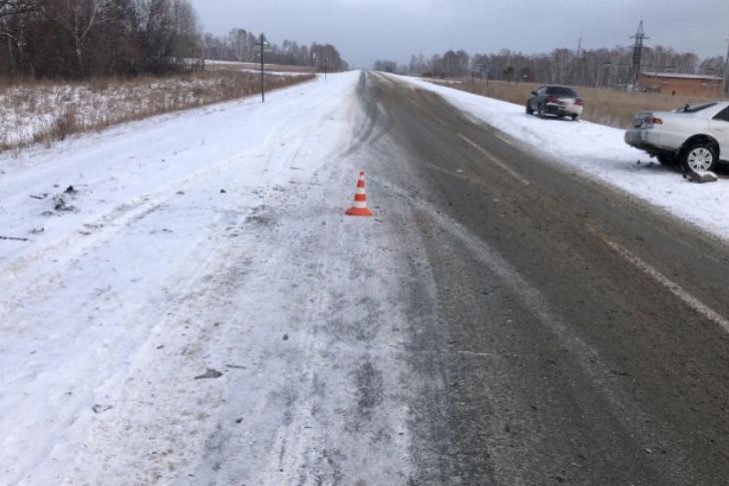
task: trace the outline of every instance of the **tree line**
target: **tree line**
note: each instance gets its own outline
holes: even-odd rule
[[[266,62],[277,64],[300,66],[309,66],[324,70],[325,65],[331,70],[348,70],[348,64],[342,58],[338,50],[332,44],[322,44],[314,43],[309,46],[285,39],[281,45],[272,44],[266,49],[265,56]],[[204,37],[204,43],[207,59],[242,62],[255,62],[260,60],[259,47],[255,46],[260,40],[260,36],[244,29],[234,29],[226,36],[215,36],[207,33]]]
[[[134,75],[142,73],[159,73],[177,68],[191,57],[201,57],[199,25],[195,11],[188,0],[0,0],[0,73],[15,75],[30,75],[42,78],[83,78],[93,75]]]
[[[242,29],[236,29],[228,36],[221,38],[202,33],[197,15],[189,0],[0,0],[0,75],[29,76],[40,78],[81,79],[93,76],[155,74],[202,67],[204,58],[235,61],[254,61],[258,59],[255,45],[258,37]],[[316,44],[301,46],[291,41],[284,41],[283,46],[271,45],[266,56],[267,61],[283,64],[306,65],[323,68],[326,62],[331,69],[344,69],[348,67],[334,46]]]
[[[405,73],[427,77],[452,78],[471,76],[511,82],[527,82],[552,83],[611,88],[627,87],[634,80],[633,47],[616,47],[611,49],[606,48],[578,50],[556,49],[547,54],[528,55],[505,49],[493,54],[476,54],[471,56],[462,50],[452,50],[426,58],[422,55],[412,55],[409,65],[399,65],[392,61],[376,61],[375,70]],[[668,46],[645,47],[642,53],[641,70],[646,71],[723,76],[726,63],[722,57],[701,58],[693,52],[678,52]]]

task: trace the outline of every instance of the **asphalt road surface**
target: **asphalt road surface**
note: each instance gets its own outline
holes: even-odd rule
[[[410,321],[418,323],[407,352],[416,399],[411,404],[411,484],[515,485],[576,484],[615,485],[716,485],[729,483],[729,322],[729,300],[726,296],[729,255],[727,247],[693,227],[543,158],[514,140],[465,116],[435,95],[379,75],[363,75],[357,91],[367,118],[349,154],[372,153],[375,191],[396,193],[412,207],[436,293],[412,282],[405,300]]]

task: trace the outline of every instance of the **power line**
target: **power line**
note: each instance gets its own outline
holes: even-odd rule
[[[725,67],[724,80],[724,93],[725,95],[729,95],[729,37],[727,40],[728,46],[724,69]]]
[[[644,41],[649,39],[651,39],[644,34],[643,21],[641,20],[637,31],[635,35],[630,38],[635,39],[633,54],[633,89],[637,89],[638,82],[641,66],[642,55],[644,46]]]

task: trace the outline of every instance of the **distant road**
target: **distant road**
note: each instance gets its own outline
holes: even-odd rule
[[[676,220],[660,214],[619,194],[528,154],[518,143],[470,120],[434,94],[372,74],[361,86],[361,100],[373,123],[388,135],[372,143],[383,155],[379,176],[401,189],[412,204],[436,287],[436,300],[429,305],[434,315],[412,346],[412,364],[424,383],[437,377],[441,386],[423,386],[415,426],[414,453],[421,465],[417,484],[557,484],[710,485],[726,483],[729,473],[729,347],[728,248]],[[414,293],[412,307],[417,308],[422,297]]]

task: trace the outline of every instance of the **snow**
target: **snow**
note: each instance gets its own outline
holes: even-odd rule
[[[316,71],[312,67],[308,66],[282,65],[278,64],[266,63],[264,67],[266,74],[285,77],[288,76],[299,76],[312,74]],[[206,66],[218,66],[230,70],[246,72],[260,73],[260,63],[250,62],[227,61],[217,60],[205,60]]]
[[[527,144],[536,152],[547,155],[554,161],[617,188],[690,222],[724,239],[729,240],[729,213],[726,209],[729,192],[727,181],[722,179],[716,184],[697,184],[688,182],[675,170],[664,167],[645,153],[629,146],[624,141],[624,130],[614,128],[582,120],[577,123],[565,120],[545,119],[527,115],[523,106],[481,96],[434,84],[422,79],[403,76],[387,75],[420,88],[436,92],[458,108],[478,120],[488,123],[519,142]]]
[[[252,68],[231,70],[243,73],[250,79],[218,75],[208,72],[158,78],[92,80],[87,82],[69,83],[45,81],[31,82],[8,86],[0,91],[0,106],[5,107],[0,112],[0,149],[4,146],[12,147],[31,143],[38,137],[53,133],[59,122],[63,121],[80,127],[101,128],[120,122],[184,108],[197,107],[231,97],[230,93],[243,92],[241,87],[248,83],[257,86],[256,70]],[[304,73],[266,71],[267,76],[284,77],[306,76]]]
[[[644,76],[667,78],[694,79],[698,79],[716,81],[723,81],[722,77],[707,75],[694,74],[672,73],[650,72],[641,72]]]
[[[356,108],[356,71],[270,93],[265,104],[249,99],[123,125],[99,134],[73,137],[52,148],[23,152],[19,158],[0,158],[0,235],[30,239],[0,242],[0,484],[287,484],[295,481],[331,484],[343,477],[353,483],[364,474],[374,484],[403,484],[408,475],[407,391],[399,391],[408,374],[401,348],[403,314],[398,301],[400,258],[411,251],[396,244],[377,218],[346,218],[362,160],[343,157],[360,122]],[[217,378],[196,379],[211,369],[223,374]],[[56,210],[59,197],[64,198],[68,211]],[[386,439],[386,447],[372,448],[370,444]]]
[[[265,74],[267,75],[283,77],[290,77],[307,76],[311,73],[288,71],[270,71],[267,66],[265,70]],[[246,72],[260,74],[260,69],[252,69],[254,68],[248,69],[245,68],[237,70],[241,72]]]

